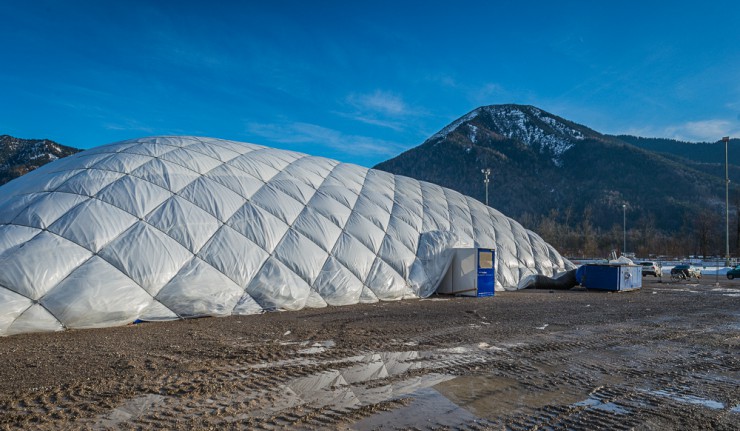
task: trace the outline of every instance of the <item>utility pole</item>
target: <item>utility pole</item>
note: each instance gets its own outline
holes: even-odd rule
[[[488,194],[488,188],[490,181],[491,170],[490,168],[486,168],[481,170],[485,177],[484,179],[485,189],[485,203],[487,207],[489,203]]]
[[[722,140],[725,144],[725,174],[726,196],[726,204],[725,208],[726,216],[726,244],[725,265],[729,267],[730,265],[729,240],[729,187],[728,164],[728,149],[729,137],[723,137]]]

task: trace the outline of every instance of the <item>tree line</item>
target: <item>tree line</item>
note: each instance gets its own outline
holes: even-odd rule
[[[623,223],[616,223],[607,229],[595,225],[593,218],[593,208],[587,205],[581,214],[575,214],[571,207],[562,210],[552,209],[547,215],[538,216],[527,212],[517,218],[523,226],[534,231],[564,255],[575,258],[608,257],[614,250],[618,254],[631,253],[644,258],[660,256],[679,259],[690,256],[725,256],[725,222],[724,205],[719,206],[703,208],[699,213],[684,215],[679,230],[667,231],[657,227],[655,217],[650,213],[642,213],[636,218],[627,211],[626,230]],[[732,257],[740,256],[740,199],[730,208],[729,219],[729,233],[730,253]],[[626,250],[624,245],[626,233]]]

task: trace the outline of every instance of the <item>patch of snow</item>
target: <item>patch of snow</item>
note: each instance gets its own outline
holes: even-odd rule
[[[546,115],[541,111],[535,108],[531,108],[532,115],[550,126],[557,133],[547,133],[541,128],[527,120],[528,115],[520,109],[511,107],[504,108],[498,107],[485,107],[485,111],[491,116],[494,124],[507,138],[520,140],[531,146],[539,145],[541,154],[547,150],[553,155],[552,161],[557,167],[562,167],[561,155],[574,146],[570,139],[581,140],[585,139],[582,133],[551,117]]]
[[[312,343],[309,341],[300,342],[300,346],[305,348],[299,350],[295,353],[302,354],[315,354],[322,353],[335,346],[335,342],[332,340],[326,340],[328,341],[316,342]],[[306,347],[305,346],[310,346]]]
[[[477,143],[477,133],[478,129],[477,126],[473,125],[474,124],[469,124],[470,131],[469,138],[473,143]]]
[[[467,114],[449,125],[431,137],[430,139],[434,139],[438,138],[442,139],[446,137],[450,133],[457,129],[460,125],[476,117],[480,114],[480,109],[476,109]]]

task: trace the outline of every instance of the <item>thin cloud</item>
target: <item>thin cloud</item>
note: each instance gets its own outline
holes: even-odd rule
[[[729,134],[733,125],[727,120],[711,120],[688,122],[677,127],[675,131],[671,129],[667,130],[669,136],[683,136],[695,139],[710,141],[714,141]]]
[[[697,142],[715,142],[726,136],[736,137],[740,136],[740,126],[737,122],[721,119],[709,119],[711,120],[691,121],[675,125],[671,125],[661,128],[654,128],[650,127],[630,129],[624,133],[638,136],[653,137],[663,137],[682,141]]]
[[[411,106],[403,100],[401,96],[391,92],[380,90],[373,91],[375,92],[365,94],[353,93],[347,96],[344,102],[346,106],[351,109],[345,112],[335,112],[340,116],[364,123],[394,130],[400,133],[408,128],[408,120],[414,118],[419,118],[428,115],[427,111],[421,108]]]
[[[102,126],[104,129],[116,131],[134,131],[147,133],[151,134],[155,133],[155,129],[135,119],[131,118],[122,118],[116,122],[112,122],[104,123]]]
[[[470,102],[477,105],[486,105],[500,103],[510,103],[511,94],[500,84],[492,82],[475,83],[461,82],[453,76],[446,74],[439,74],[437,75],[429,75],[425,78],[430,82],[439,85],[442,89],[455,91],[464,97]]]
[[[409,109],[407,105],[400,96],[385,91],[377,90],[370,94],[350,94],[347,98],[348,103],[355,107],[360,111],[369,112],[373,112],[382,115],[396,117],[404,116],[409,114]]]
[[[406,124],[402,121],[386,120],[370,116],[364,116],[356,112],[352,113],[334,112],[334,113],[346,118],[349,118],[353,120],[372,125],[390,129],[399,132],[405,131]]]
[[[397,143],[364,136],[346,134],[340,131],[313,124],[300,122],[290,122],[286,123],[247,123],[248,132],[274,142],[285,144],[308,144],[327,147],[348,155],[375,156],[394,156],[407,148]]]

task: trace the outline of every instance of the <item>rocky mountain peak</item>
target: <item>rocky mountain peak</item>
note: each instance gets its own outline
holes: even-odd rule
[[[524,144],[543,154],[548,154],[555,165],[560,166],[562,162],[561,158],[562,154],[571,149],[578,141],[582,141],[588,137],[598,137],[599,133],[561,118],[530,105],[507,104],[483,106],[476,109],[455,121],[430,138],[430,140],[442,140],[454,133],[462,134],[473,144],[477,144],[481,136],[490,135],[505,139],[515,140]]]

